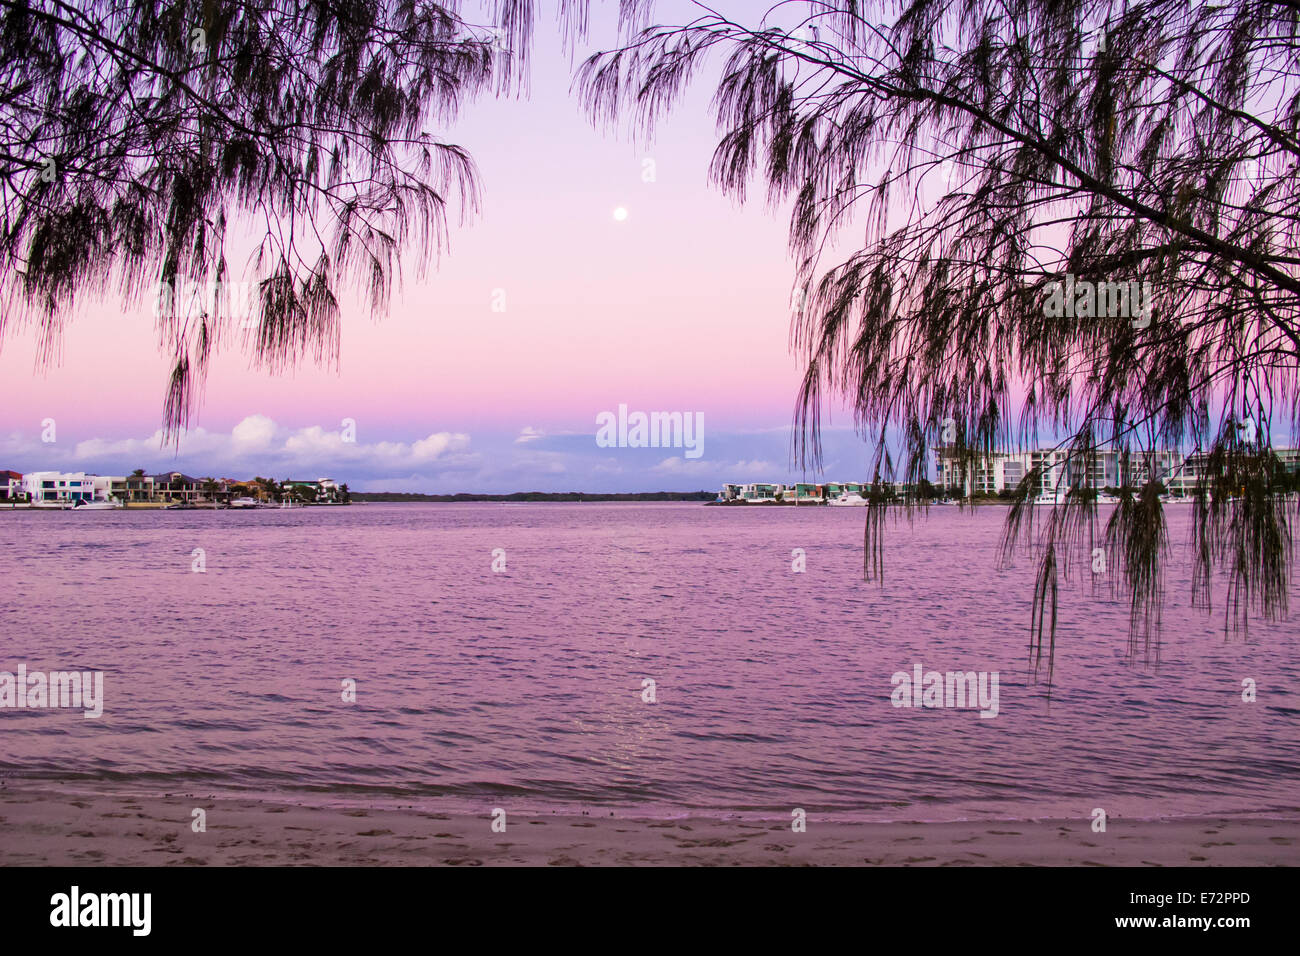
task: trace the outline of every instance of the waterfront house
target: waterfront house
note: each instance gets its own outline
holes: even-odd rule
[[[823,500],[821,496],[821,488],[818,484],[805,482],[784,485],[783,500],[799,502],[818,502]]]
[[[34,503],[107,501],[112,496],[115,488],[124,488],[126,479],[119,477],[91,475],[83,472],[65,473],[50,471],[28,472],[21,477],[22,489]]]
[[[153,500],[160,501],[194,503],[201,500],[207,500],[207,493],[204,488],[204,480],[192,477],[179,472],[171,472],[152,475]]]
[[[224,490],[225,496],[228,500],[243,498],[262,500],[267,497],[261,484],[253,480],[244,481],[228,478],[220,480]]]
[[[777,492],[784,487],[778,483],[750,483],[742,486],[741,497],[748,502],[768,502],[777,500]]]
[[[0,475],[0,500],[12,501],[17,499],[23,495],[22,480],[22,474],[11,470],[1,470]]]
[[[287,479],[280,485],[288,497],[305,500],[317,503],[339,503],[342,499],[341,486],[332,479],[328,478],[321,478],[313,480],[301,480]]]
[[[96,501],[113,501],[122,502],[126,500],[126,480],[124,476],[108,476],[92,475],[93,496]]]
[[[150,475],[145,475],[142,470],[137,469],[137,471],[124,479],[126,490],[126,501],[138,503],[154,501],[154,477]]]
[[[290,500],[309,501],[313,502],[317,499],[318,489],[316,481],[287,479],[280,483],[280,487],[284,496]]]
[[[339,503],[342,499],[342,490],[340,484],[329,478],[321,478],[317,479],[318,493],[318,501],[323,501],[331,503]]]

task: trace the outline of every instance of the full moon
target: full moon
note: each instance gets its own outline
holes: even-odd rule
[[[613,210],[613,218],[617,221],[621,222],[626,220],[628,215],[626,208],[620,206]]]

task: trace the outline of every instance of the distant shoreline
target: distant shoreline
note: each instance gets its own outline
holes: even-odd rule
[[[573,492],[561,493],[519,492],[507,494],[428,494],[389,492],[351,492],[350,499],[355,502],[558,502],[665,501],[713,501],[718,493],[709,491],[687,492],[665,492],[618,493],[593,493]]]

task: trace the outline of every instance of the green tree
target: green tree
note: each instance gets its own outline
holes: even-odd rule
[[[258,496],[261,500],[268,501],[279,501],[279,491],[277,483],[273,479],[257,476],[252,480],[258,489]]]

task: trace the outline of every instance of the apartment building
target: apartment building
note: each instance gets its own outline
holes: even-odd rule
[[[1038,484],[1032,491],[1034,495],[1063,495],[1069,488],[1088,487],[1099,490],[1108,487],[1139,487],[1152,480],[1162,482],[1170,494],[1176,497],[1192,494],[1204,467],[1205,456],[1197,455],[1184,457],[1182,452],[1172,449],[1141,450],[1124,453],[1112,448],[1097,448],[1088,458],[1072,457],[1066,449],[1040,449],[1012,452],[997,452],[976,457],[963,477],[957,460],[951,449],[941,448],[936,453],[936,485],[942,489],[959,486],[966,494],[999,492],[1016,488],[1032,469],[1041,468]],[[1273,450],[1290,473],[1300,470],[1300,450],[1283,448]]]

